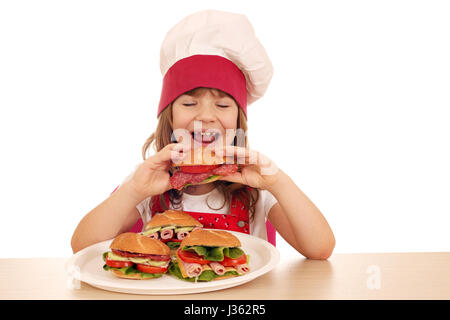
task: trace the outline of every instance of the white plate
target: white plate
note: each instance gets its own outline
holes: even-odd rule
[[[108,271],[103,270],[104,262],[102,258],[103,253],[110,250],[109,246],[112,240],[105,241],[95,244],[80,251],[71,257],[66,264],[66,271],[70,277],[89,284],[95,287],[111,291],[136,294],[145,294],[164,295],[197,293],[218,290],[233,287],[250,281],[268,272],[274,268],[279,261],[280,257],[278,250],[268,242],[256,237],[242,233],[228,231],[238,237],[241,242],[243,251],[250,256],[249,264],[250,268],[250,272],[244,275],[222,280],[207,282],[200,282],[194,283],[177,279],[168,273],[159,278],[146,280],[134,280],[118,278]]]

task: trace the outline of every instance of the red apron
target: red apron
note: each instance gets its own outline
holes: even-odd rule
[[[205,213],[187,212],[199,221],[207,228],[213,228],[237,231],[249,234],[250,233],[248,219],[248,214],[241,202],[232,196],[231,213],[227,215],[210,213]],[[272,245],[276,246],[276,230],[268,220],[266,221],[267,239]],[[164,211],[159,204],[156,204],[157,197],[152,197],[152,217],[155,213]],[[140,218],[135,225],[129,231],[137,233],[142,231],[143,227],[143,222]],[[169,207],[169,197],[167,191],[164,196],[167,207]],[[117,186],[113,192],[117,190]]]
[[[225,214],[209,213],[185,211],[201,223],[202,223],[205,228],[220,229],[245,233],[250,234],[249,216],[248,211],[240,200],[236,196],[232,195],[230,214]],[[158,213],[164,212],[164,209],[160,206],[157,195],[152,198],[152,209],[151,207],[152,216]],[[170,203],[168,191],[164,195],[164,200],[168,208]]]

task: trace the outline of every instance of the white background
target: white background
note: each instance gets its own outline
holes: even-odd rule
[[[159,69],[159,49],[166,32],[183,17],[202,9],[216,9],[246,14],[273,62],[275,73],[265,97],[250,106],[248,111],[250,146],[272,158],[296,183],[324,214],[333,230],[337,241],[334,253],[364,252],[450,251],[450,189],[449,111],[450,103],[450,4],[445,1],[257,1],[172,1],[1,1],[0,6],[0,128],[1,150],[0,183],[0,257],[23,257],[68,256],[72,254],[70,242],[73,231],[83,216],[105,199],[141,159],[141,148],[145,140],[156,128],[156,113],[162,78]],[[278,247],[285,255],[293,249],[279,238]]]

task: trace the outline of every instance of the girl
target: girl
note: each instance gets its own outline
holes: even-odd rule
[[[316,207],[288,176],[267,157],[249,148],[246,137],[243,145],[237,146],[237,137],[230,139],[228,133],[240,129],[247,132],[247,105],[255,101],[263,95],[272,76],[272,66],[263,47],[256,38],[250,23],[245,16],[208,9],[186,17],[167,34],[161,49],[161,68],[164,78],[158,113],[158,125],[156,131],[147,140],[143,147],[143,162],[130,174],[113,194],[85,216],[78,225],[72,237],[72,248],[74,253],[92,244],[112,238],[131,229],[141,217],[144,224],[148,222],[154,214],[172,208],[190,213],[208,228],[216,228],[244,232],[267,240],[266,219],[273,225],[281,236],[301,254],[310,259],[327,259],[332,253],[335,243],[333,233],[324,217]],[[248,159],[252,154],[257,161],[243,167],[241,171],[207,184],[192,185],[180,190],[173,189],[170,183],[170,164],[174,154],[182,158],[190,146],[173,134],[179,129],[192,133],[200,126],[202,131],[214,130],[217,134],[213,143],[219,144],[214,149],[227,156]],[[153,142],[156,153],[147,158],[148,150]],[[206,139],[195,135],[195,139],[206,144]]]

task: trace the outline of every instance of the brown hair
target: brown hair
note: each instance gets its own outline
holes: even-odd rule
[[[234,195],[242,202],[249,212],[250,221],[254,218],[256,203],[259,197],[257,189],[249,190],[246,185],[219,180],[213,182],[215,186],[223,195],[225,200],[223,204],[220,208],[211,208],[207,202],[209,209],[217,210],[222,209],[227,203],[231,203],[231,196]],[[158,152],[167,145],[173,142],[171,140],[173,129],[172,114],[173,102],[162,111],[158,117],[158,122],[156,130],[145,142],[142,148],[142,156],[144,160],[147,159],[149,148],[154,142],[153,149]],[[234,100],[234,98],[219,89],[199,87],[184,93],[196,97],[201,96],[207,91],[211,92],[214,96],[218,97],[228,96]],[[181,205],[181,198],[184,190],[169,189],[169,199],[174,208],[179,208]],[[238,107],[237,128],[247,132],[247,124],[246,117],[242,109]],[[158,195],[160,206],[165,210],[169,209],[166,204],[162,195]],[[248,138],[245,134],[245,147],[248,147]],[[236,146],[236,137],[234,143]]]

